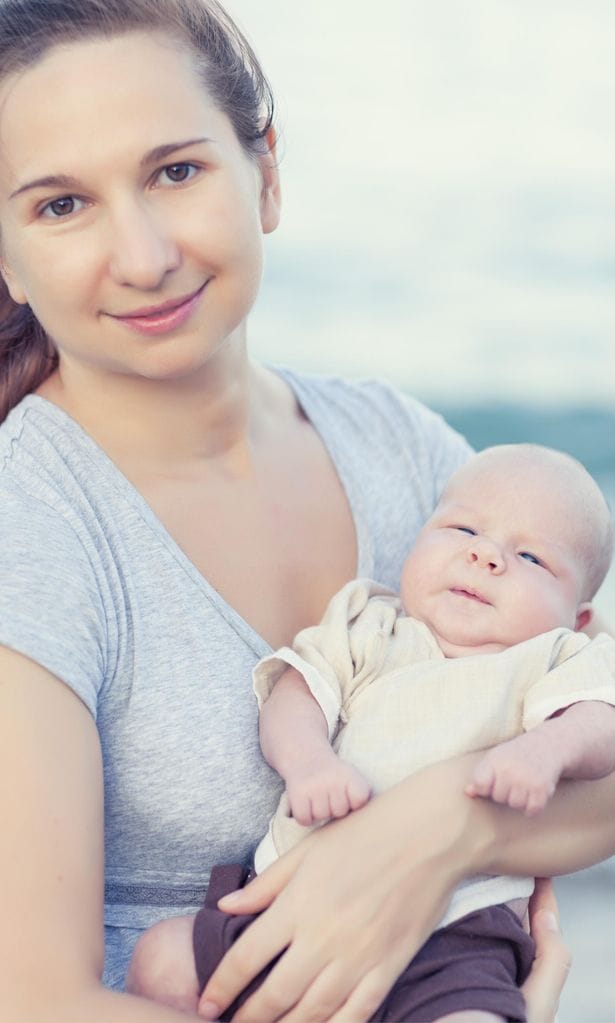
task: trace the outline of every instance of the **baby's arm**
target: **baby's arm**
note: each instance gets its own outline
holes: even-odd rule
[[[560,778],[597,779],[606,776],[615,770],[615,707],[595,700],[575,704],[527,732],[489,750],[478,763],[466,791],[469,796],[482,796],[524,811],[530,816],[541,811],[553,794]]]
[[[270,695],[263,705],[260,717],[260,735],[262,750],[266,760],[283,778],[292,815],[299,823],[306,826],[335,817],[342,817],[365,804],[370,797],[370,787],[361,774],[349,764],[339,759],[330,746],[326,718],[300,673],[290,666],[276,683]]]

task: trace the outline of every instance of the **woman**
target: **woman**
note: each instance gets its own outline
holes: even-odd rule
[[[268,87],[251,52],[217,4],[186,0],[7,0],[0,5],[0,231],[4,299],[1,369],[6,421],[0,430],[3,566],[0,594],[3,868],[7,883],[1,934],[7,981],[0,1016],[12,1020],[169,1021],[174,1013],[118,993],[138,931],[160,917],[198,908],[210,863],[248,856],[280,793],[259,754],[249,671],[259,656],[320,616],[331,594],[358,571],[395,585],[404,551],[449,474],[467,456],[467,445],[427,411],[380,385],[359,386],[261,369],[249,363],[245,321],[259,288],[262,236],[278,225],[279,189]],[[289,948],[247,1011],[252,1019],[364,1019],[435,922],[457,877],[485,869],[547,873],[585,865],[615,849],[614,825],[604,825],[615,794],[611,781],[563,790],[538,825],[462,798],[466,764],[442,764],[431,771],[429,801],[418,776],[312,840],[265,875],[238,900],[262,906],[281,893],[247,940],[240,964],[229,956],[212,991],[219,1004],[267,957]],[[579,830],[564,854],[560,837],[574,818]],[[101,983],[105,890],[106,988]],[[401,887],[413,908],[410,920],[398,902]],[[361,861],[348,864],[347,848],[361,848]]]

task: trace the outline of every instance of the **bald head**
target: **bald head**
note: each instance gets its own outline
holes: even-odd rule
[[[566,453],[535,444],[516,444],[490,447],[477,454],[455,473],[447,485],[442,497],[451,498],[458,490],[472,486],[474,481],[487,479],[492,487],[504,491],[513,507],[540,501],[548,512],[554,535],[562,537],[562,542],[570,546],[578,563],[582,585],[581,600],[591,600],[606,576],[613,555],[613,522],[607,503],[598,485],[580,462]]]

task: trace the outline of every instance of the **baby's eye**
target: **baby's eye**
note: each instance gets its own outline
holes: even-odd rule
[[[170,182],[173,184],[179,184],[184,183],[191,179],[197,172],[197,167],[189,163],[178,163],[164,167],[160,172],[158,177],[163,185],[165,183],[164,179],[166,176],[166,182]]]
[[[543,563],[536,556],[529,552],[521,551],[518,556],[540,567],[543,567]]]
[[[68,216],[86,206],[85,202],[73,196],[64,196],[53,200],[44,205],[39,212],[41,216],[51,219],[60,219]]]
[[[470,527],[458,525],[452,527],[457,530],[465,533],[472,536],[476,536],[476,531]]]

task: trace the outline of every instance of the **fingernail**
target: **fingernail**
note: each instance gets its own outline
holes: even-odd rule
[[[220,1009],[218,1005],[210,1001],[205,1001],[199,1005],[199,1015],[206,1020],[213,1021],[217,1020],[220,1013]]]

